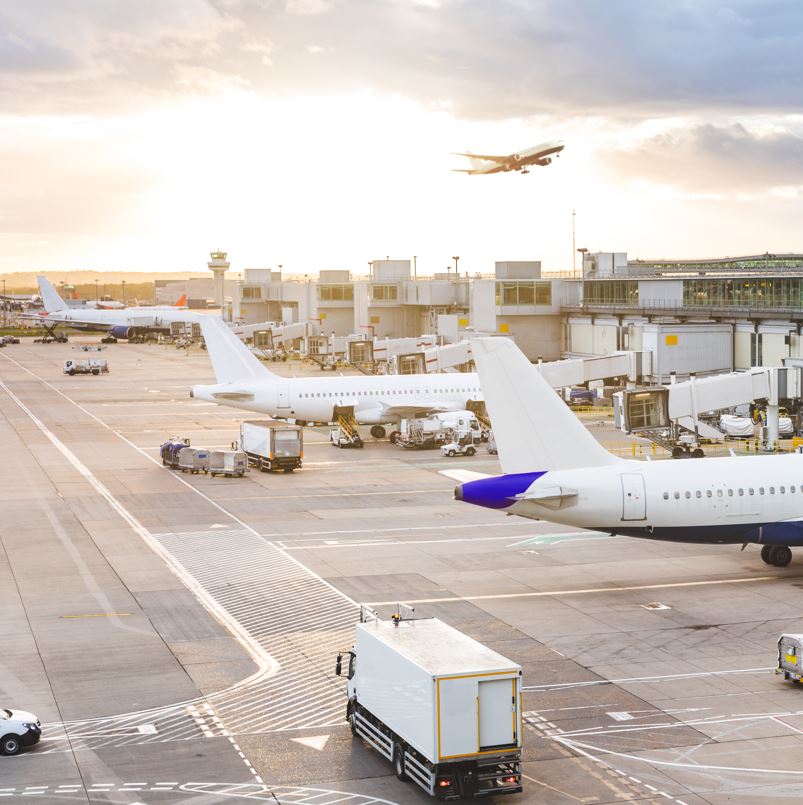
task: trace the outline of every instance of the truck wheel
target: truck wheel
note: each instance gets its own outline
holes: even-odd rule
[[[404,755],[402,746],[397,744],[394,748],[393,761],[394,768],[397,778],[401,781],[406,781],[407,777],[405,767]]]
[[[353,707],[349,709],[348,717],[348,721],[349,725],[352,735],[356,736],[358,735],[357,728],[357,715]]]
[[[22,746],[21,741],[19,736],[15,734],[6,734],[0,743],[0,748],[3,754],[11,756],[18,754]]]
[[[470,447],[465,450],[467,456],[471,456],[475,455],[476,450],[472,447]]]
[[[450,450],[449,452],[448,450],[448,456],[451,457],[455,457],[455,452],[454,450]]]

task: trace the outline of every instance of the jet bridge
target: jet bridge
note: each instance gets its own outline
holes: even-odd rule
[[[779,406],[781,400],[799,398],[801,393],[801,367],[782,367],[756,367],[747,371],[700,378],[692,377],[687,381],[657,387],[625,390],[614,395],[614,411],[615,423],[623,432],[642,435],[671,451],[677,457],[687,455],[702,456],[698,439],[723,440],[725,434],[700,419],[703,414],[757,401],[767,401],[767,425],[763,440],[764,450],[775,450],[779,436]],[[690,446],[696,447],[690,454]]]

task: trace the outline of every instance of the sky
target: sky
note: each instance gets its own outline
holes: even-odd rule
[[[276,0],[3,0],[0,17],[0,272],[66,269],[168,271],[203,270],[211,249],[227,250],[233,271],[266,266],[295,275],[342,267],[364,274],[371,259],[416,259],[420,274],[444,270],[457,254],[461,271],[491,273],[495,260],[541,260],[546,270],[572,269],[572,220],[578,249],[627,251],[632,258],[697,257],[803,250],[803,4],[796,0]],[[468,166],[456,151],[507,154],[555,138],[567,148],[551,165],[523,174],[469,176],[452,170]]]

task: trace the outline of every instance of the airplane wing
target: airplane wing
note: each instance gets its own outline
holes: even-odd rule
[[[510,155],[498,156],[500,155],[485,155],[469,153],[452,152],[453,154],[470,158],[483,160],[493,162],[504,162],[510,159]]]
[[[454,408],[442,403],[421,403],[416,405],[390,405],[382,404],[383,412],[391,418],[411,418],[452,411]]]

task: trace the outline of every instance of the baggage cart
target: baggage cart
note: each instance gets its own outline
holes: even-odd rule
[[[209,471],[209,451],[202,448],[194,448],[187,446],[178,451],[178,467],[183,473],[188,471],[194,474]]]
[[[211,451],[209,454],[209,472],[211,476],[221,475],[231,477],[242,477],[246,473],[248,458],[245,452],[241,451]]]
[[[782,634],[778,642],[778,666],[775,674],[783,674],[784,679],[799,682],[803,676],[803,634]]]

